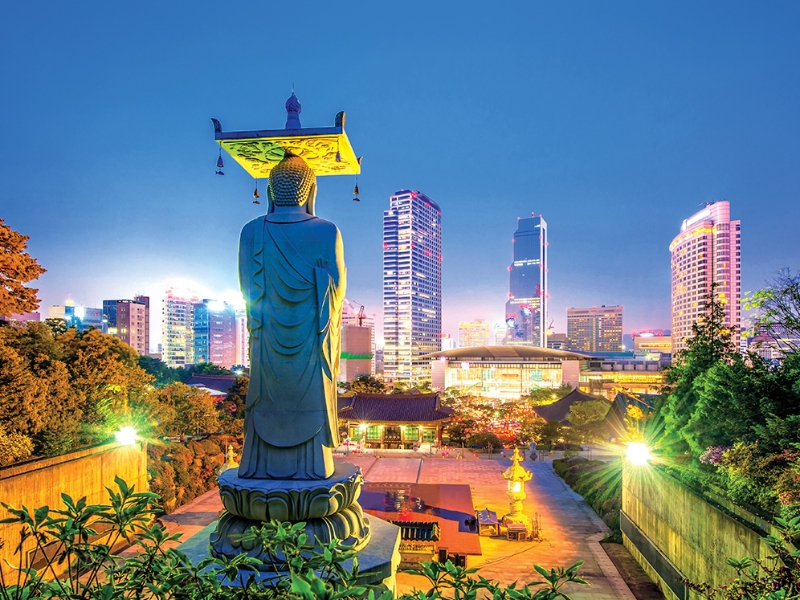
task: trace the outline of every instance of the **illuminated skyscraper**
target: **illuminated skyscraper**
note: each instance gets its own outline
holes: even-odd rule
[[[507,330],[506,342],[510,345],[525,345],[546,348],[548,291],[547,282],[547,224],[541,216],[518,219],[518,226],[513,239],[513,263],[509,267],[509,292],[505,310]]]
[[[236,319],[234,307],[230,303],[214,300],[205,299],[193,306],[193,331],[194,363],[208,362],[229,369],[235,364],[236,350]]]
[[[692,325],[705,314],[705,301],[713,284],[717,283],[716,294],[725,306],[726,323],[730,330],[733,343],[738,347],[740,332],[740,220],[731,221],[729,202],[723,200],[709,205],[683,222],[679,233],[670,244],[672,284],[672,351],[676,353],[686,348],[686,339],[692,335]]]
[[[103,300],[103,316],[106,321],[109,334],[113,335],[136,350],[141,356],[149,355],[150,331],[149,297],[138,295],[132,300],[128,299],[120,300]]]
[[[383,296],[384,332],[384,376],[387,381],[415,384],[431,379],[429,360],[419,360],[420,355],[441,350],[441,211],[437,204],[420,192],[403,190],[390,197],[390,209],[384,212]]]
[[[200,301],[197,293],[170,288],[166,291],[162,306],[162,361],[170,367],[181,367],[194,363],[194,334],[193,330],[194,314],[194,305]]]
[[[588,308],[567,308],[567,337],[569,341],[569,348],[574,351],[597,352],[622,352],[623,323],[623,306],[601,306]]]

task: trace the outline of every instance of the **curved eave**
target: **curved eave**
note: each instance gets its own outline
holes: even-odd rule
[[[422,356],[419,358],[444,358],[467,361],[472,360],[489,360],[508,361],[512,362],[517,359],[564,360],[577,360],[591,358],[587,355],[568,351],[526,346],[477,346],[479,347],[460,348],[431,353]]]

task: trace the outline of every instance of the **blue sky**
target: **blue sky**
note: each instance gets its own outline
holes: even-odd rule
[[[338,110],[348,111],[347,129],[357,154],[364,155],[359,203],[351,202],[353,178],[319,178],[318,216],[337,222],[345,239],[350,298],[380,315],[382,214],[393,191],[409,188],[425,192],[443,208],[444,331],[456,334],[458,320],[501,320],[507,289],[512,236],[518,217],[540,212],[549,224],[551,312],[557,331],[565,330],[565,307],[624,304],[626,331],[669,327],[669,244],[682,222],[704,202],[727,199],[742,224],[742,289],[757,289],[781,267],[800,267],[797,227],[800,212],[800,3],[689,2],[335,3],[197,2],[188,3],[20,2],[5,7],[0,26],[0,97],[4,143],[0,152],[0,214],[11,227],[31,236],[30,250],[49,271],[39,280],[43,310],[71,295],[76,303],[95,307],[104,299],[148,293],[157,304],[168,282],[179,279],[198,282],[212,297],[237,288],[236,249],[240,227],[265,207],[252,205],[253,181],[229,160],[225,178],[214,176],[217,149],[209,116],[220,119],[226,131],[282,127],[285,117],[283,105],[293,85],[303,106],[303,126],[329,126]]]

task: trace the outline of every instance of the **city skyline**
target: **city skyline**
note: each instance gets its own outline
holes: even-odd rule
[[[78,305],[99,307],[103,299],[148,295],[156,304],[176,278],[192,278],[204,297],[226,299],[237,293],[236,248],[241,226],[264,210],[252,204],[253,180],[239,169],[227,168],[225,177],[214,176],[217,150],[209,117],[219,118],[227,130],[282,126],[283,105],[294,83],[307,127],[328,124],[339,110],[347,110],[350,139],[363,161],[359,203],[352,202],[353,179],[345,177],[320,181],[318,211],[342,229],[349,272],[349,294],[371,313],[381,314],[381,215],[387,198],[397,189],[421,189],[443,209],[443,330],[455,336],[459,321],[502,322],[510,258],[508,222],[533,213],[545,215],[550,226],[550,315],[558,332],[566,331],[566,307],[624,304],[626,332],[670,328],[670,242],[683,219],[702,203],[728,199],[746,231],[742,249],[742,291],[759,289],[780,268],[800,265],[800,249],[788,244],[799,216],[800,176],[795,168],[800,151],[799,85],[800,41],[795,37],[800,9],[791,3],[754,7],[745,3],[655,6],[620,3],[611,10],[585,2],[578,11],[560,6],[515,6],[516,18],[437,6],[392,15],[377,7],[368,11],[323,7],[308,12],[308,40],[299,48],[284,31],[270,31],[271,42],[288,50],[262,68],[217,42],[204,25],[212,9],[222,31],[238,30],[243,11],[196,4],[194,11],[162,6],[156,18],[117,7],[63,6],[53,2],[41,14],[31,6],[11,6],[1,26],[0,46],[8,56],[26,53],[0,68],[8,94],[3,96],[9,144],[0,162],[2,215],[13,229],[30,236],[29,249],[48,270],[38,282],[43,311],[71,296]],[[246,14],[257,23],[291,18],[289,6],[264,7],[253,3]],[[405,34],[400,45],[385,34],[388,18]],[[151,346],[160,335],[159,311],[153,310]]]

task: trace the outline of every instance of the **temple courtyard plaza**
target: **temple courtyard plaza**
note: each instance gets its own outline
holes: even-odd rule
[[[479,575],[507,584],[517,581],[521,584],[539,578],[533,569],[534,563],[546,567],[569,566],[580,560],[584,561],[580,574],[592,584],[588,586],[569,584],[563,590],[575,600],[633,599],[632,587],[637,590],[638,599],[659,597],[658,593],[642,581],[643,575],[620,545],[610,545],[631,586],[629,587],[599,541],[608,533],[608,529],[583,499],[572,491],[553,470],[551,461],[541,462],[524,461],[523,465],[534,474],[532,480],[526,484],[525,513],[539,512],[542,539],[529,542],[508,541],[504,538],[481,537],[482,556],[471,557],[468,566],[480,568]],[[349,456],[345,459],[361,466],[367,482],[462,484],[470,485],[475,508],[489,508],[502,515],[508,511],[507,483],[500,475],[512,462],[507,459],[477,459],[469,453],[466,459],[392,456],[383,451],[380,456]],[[217,518],[222,506],[216,490],[212,490],[173,513],[162,518],[169,531],[183,533],[183,542]],[[406,592],[425,585],[424,579],[404,573],[398,573],[398,592]]]

